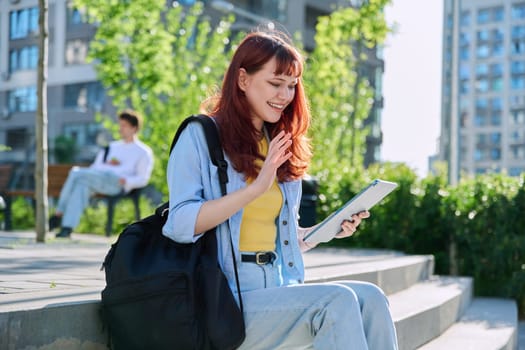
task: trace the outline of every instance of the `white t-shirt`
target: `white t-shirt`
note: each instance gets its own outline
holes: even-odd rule
[[[90,167],[102,171],[109,171],[121,178],[125,178],[124,190],[128,193],[131,189],[142,187],[147,185],[149,181],[153,167],[154,158],[151,149],[146,145],[137,139],[132,142],[127,143],[121,140],[110,142],[108,154],[104,163],[104,150],[101,150],[97,155],[96,159]]]

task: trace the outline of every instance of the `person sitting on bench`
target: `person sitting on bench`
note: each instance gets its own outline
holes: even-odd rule
[[[78,225],[83,211],[89,203],[90,197],[96,193],[107,195],[116,195],[122,192],[126,193],[134,189],[146,186],[149,181],[153,167],[153,154],[150,148],[138,139],[137,134],[142,123],[142,118],[138,113],[132,110],[125,110],[119,114],[119,129],[121,140],[111,142],[108,149],[99,151],[94,162],[88,167],[73,167],[69,173],[65,183],[61,191],[55,213],[50,217],[49,224],[50,231],[61,226],[60,232],[55,236],[65,238],[70,237],[72,229]]]

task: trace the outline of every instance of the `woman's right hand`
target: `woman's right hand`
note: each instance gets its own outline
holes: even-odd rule
[[[277,169],[293,155],[288,150],[292,143],[291,134],[284,131],[282,131],[274,137],[269,144],[268,153],[261,169],[256,179],[252,184],[257,190],[259,194],[266,192],[271,186],[275,180]]]

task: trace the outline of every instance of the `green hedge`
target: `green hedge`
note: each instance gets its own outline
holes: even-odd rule
[[[449,186],[443,176],[432,176],[419,180],[412,170],[403,165],[384,164],[379,167],[374,167],[341,183],[341,187],[320,185],[321,201],[319,212],[321,219],[375,178],[381,178],[399,183],[399,187],[380,204],[372,209],[370,218],[365,220],[352,239],[333,240],[328,245],[334,246],[361,247],[393,249],[410,254],[433,254],[435,258],[435,270],[437,274],[455,274],[474,277],[475,295],[509,297],[517,299],[521,310],[525,310],[525,200],[524,177],[511,177],[500,174],[483,175],[464,179],[456,186]],[[333,191],[338,191],[337,201],[329,203],[327,199],[333,196]],[[451,251],[451,242],[456,248]]]

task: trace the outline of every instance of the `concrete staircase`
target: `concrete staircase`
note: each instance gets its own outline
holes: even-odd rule
[[[401,350],[429,350],[470,349],[481,350],[518,349],[518,330],[517,307],[514,300],[490,298],[472,298],[472,278],[435,276],[433,256],[427,255],[410,256],[391,251],[353,250],[318,248],[305,254],[306,282],[313,282],[349,279],[368,281],[379,285],[388,296]],[[104,274],[99,269],[100,263],[108,248],[106,244],[94,248],[85,242],[76,246],[71,244],[65,247],[50,244],[42,248],[26,248],[4,249],[0,259],[0,350],[41,350],[45,349],[70,350],[106,350],[107,335],[100,322],[99,309],[100,292],[104,286]]]
[[[374,283],[380,286],[388,296],[401,350],[443,350],[447,349],[475,350],[518,349],[518,325],[517,306],[515,300],[492,298],[472,298],[473,280],[469,277],[447,277],[434,275],[434,261],[431,255],[408,256],[393,252],[363,250],[353,251],[351,257],[346,250],[326,250],[318,249],[305,254],[305,261],[307,274],[306,278],[309,282],[348,279],[362,280]]]

